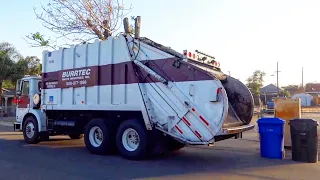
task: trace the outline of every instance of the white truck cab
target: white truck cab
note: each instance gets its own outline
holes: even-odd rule
[[[27,114],[33,115],[37,117],[41,117],[45,115],[44,114],[42,110],[41,112],[40,105],[41,102],[40,97],[42,84],[41,83],[41,77],[37,76],[27,76],[17,81],[16,96],[15,102],[16,104],[16,121],[14,124],[14,130],[22,130],[22,126],[23,122],[24,121]],[[39,129],[42,130],[40,129],[46,129],[44,125],[43,128],[40,125]]]

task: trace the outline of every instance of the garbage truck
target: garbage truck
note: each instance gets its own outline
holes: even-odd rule
[[[241,138],[243,132],[253,129],[254,125],[250,123],[253,116],[254,105],[252,95],[248,89],[242,82],[223,73],[220,67],[220,63],[213,57],[197,50],[178,52],[169,47],[159,44],[145,37],[136,38],[126,34],[121,34],[117,36],[112,36],[105,40],[97,40],[91,43],[84,43],[66,48],[61,48],[55,51],[43,51],[41,76],[29,76],[18,80],[16,98],[16,120],[14,124],[14,131],[22,131],[25,142],[31,144],[49,140],[50,136],[61,135],[66,135],[73,139],[84,139],[84,143],[89,152],[93,154],[105,154],[117,152],[124,158],[134,160],[142,159],[151,155],[160,154],[180,149],[187,145],[211,145],[218,141],[233,138]]]

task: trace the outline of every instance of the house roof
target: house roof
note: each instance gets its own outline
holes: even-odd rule
[[[307,83],[306,86],[307,91],[310,92],[320,92],[320,83]]]
[[[2,88],[2,91],[9,92],[11,90],[4,88]]]
[[[315,92],[311,91],[305,92],[308,94],[317,94],[315,95],[320,94],[320,91],[313,91]]]
[[[14,96],[15,94],[15,89],[8,89],[2,88],[2,96]]]
[[[271,94],[272,93],[277,93],[277,89],[280,89],[279,90],[279,92],[283,91],[283,89],[279,87],[280,88],[276,88],[278,87],[273,84],[270,84],[265,86],[261,88],[260,87],[260,92],[263,93],[269,94],[267,93]]]

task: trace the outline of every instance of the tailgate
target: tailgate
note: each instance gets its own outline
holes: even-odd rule
[[[248,131],[254,128],[255,125],[253,124],[246,124],[242,121],[240,119],[235,112],[231,105],[229,105],[227,118],[225,120],[221,130],[218,134],[218,135],[222,135],[235,134],[243,132]]]

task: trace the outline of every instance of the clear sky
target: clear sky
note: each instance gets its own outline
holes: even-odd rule
[[[304,82],[311,82],[320,81],[318,76],[320,53],[320,0],[314,0],[165,0],[157,1],[135,0],[125,0],[125,5],[133,4],[133,9],[130,15],[140,15],[142,19],[141,35],[160,43],[171,47],[178,51],[186,49],[197,49],[215,56],[220,62],[223,71],[243,81],[255,70],[264,70],[267,74],[265,83],[276,83],[276,76],[271,76],[276,70],[276,62],[279,61],[279,85],[296,84],[301,84],[301,68],[304,67]],[[38,7],[40,2],[46,2],[46,0],[13,0],[1,2],[0,10],[1,16],[0,41],[6,41],[12,43],[25,56],[35,55],[41,58],[41,48],[30,48],[22,38],[29,33],[39,31],[49,36],[50,32],[42,27],[41,22],[34,17],[33,6]]]

